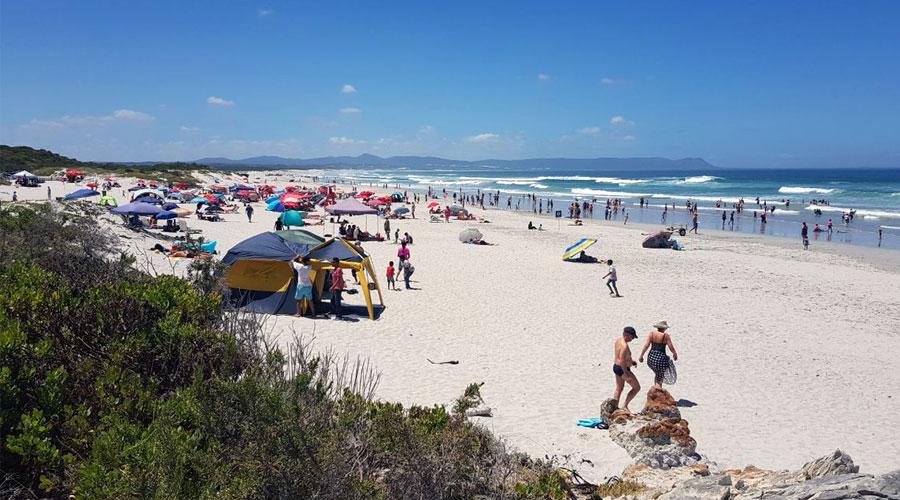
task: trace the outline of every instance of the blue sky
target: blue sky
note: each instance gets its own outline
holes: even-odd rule
[[[375,2],[89,2],[4,0],[0,5],[0,143],[39,146],[87,160],[190,160],[205,156],[243,157],[266,154],[299,157],[339,154],[429,154],[462,159],[546,157],[642,156],[697,157],[728,167],[815,166],[900,166],[900,1],[729,2],[651,2]]]

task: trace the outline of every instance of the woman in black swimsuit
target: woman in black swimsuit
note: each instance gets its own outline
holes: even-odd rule
[[[666,331],[669,326],[666,321],[662,321],[653,326],[657,329],[650,333],[639,358],[639,362],[643,362],[645,353],[650,350],[647,360],[647,364],[653,371],[655,375],[654,385],[661,389],[663,382],[670,385],[675,383],[677,379],[677,375],[673,359],[678,360],[678,355],[670,336]],[[666,353],[666,346],[672,351],[672,360]]]

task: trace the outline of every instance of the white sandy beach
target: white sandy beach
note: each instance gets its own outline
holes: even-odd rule
[[[678,238],[687,251],[642,249],[640,244],[647,227],[588,221],[582,228],[544,219],[545,232],[526,231],[528,216],[493,210],[472,210],[492,223],[428,223],[424,206],[417,206],[418,220],[391,221],[391,227],[413,234],[414,291],[388,291],[382,271],[396,256],[397,244],[365,242],[382,282],[386,307],[377,322],[364,319],[355,322],[272,317],[273,330],[286,340],[292,330],[314,338],[317,346],[369,358],[382,374],[379,397],[409,404],[449,404],[470,382],[484,382],[482,393],[494,417],[477,419],[516,448],[535,456],[565,458],[589,480],[619,474],[630,461],[624,450],[609,440],[606,431],[576,427],[577,419],[599,416],[599,404],[613,394],[613,342],[627,324],[635,327],[641,337],[631,346],[636,358],[653,323],[667,319],[679,354],[679,382],[669,389],[675,398],[697,403],[682,410],[701,453],[722,465],[794,468],[837,447],[850,454],[864,472],[882,473],[900,465],[900,445],[893,428],[900,411],[900,332],[900,252],[819,244],[804,252],[798,242],[721,233]],[[276,216],[257,203],[252,225],[242,213],[225,215],[226,222],[213,223],[187,219],[209,240],[216,240],[221,254],[243,239],[271,229]],[[562,250],[582,236],[601,240],[587,253],[615,260],[622,298],[609,298],[602,280],[607,266],[561,262]],[[495,247],[460,244],[459,231],[475,225]],[[46,198],[46,188],[18,189],[19,200]],[[644,365],[635,369],[646,391],[652,383],[652,372]],[[55,197],[84,186],[50,182]],[[132,234],[132,249],[148,249],[155,241]],[[381,230],[383,219],[357,217],[360,226]],[[159,271],[170,269],[162,256],[152,254]],[[0,200],[7,203],[12,187],[2,186]],[[427,361],[459,360],[459,365],[433,365]],[[330,225],[310,228],[317,233],[332,232]],[[177,261],[174,270],[183,269],[187,261]],[[642,406],[643,392],[633,406]],[[113,190],[122,203],[122,191]]]

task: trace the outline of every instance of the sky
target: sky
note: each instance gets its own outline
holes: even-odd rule
[[[108,161],[193,160],[211,155],[238,158],[260,155],[300,157],[370,153],[380,155],[432,155],[460,159],[560,157],[700,157],[723,167],[900,167],[900,2],[892,0],[843,1],[429,2],[82,1],[4,0],[0,4],[0,143],[45,148],[83,160]]]

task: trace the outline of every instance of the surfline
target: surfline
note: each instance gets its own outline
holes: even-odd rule
[[[784,194],[830,194],[835,192],[835,189],[824,188],[810,187],[803,187],[781,186],[778,191],[779,193]]]

